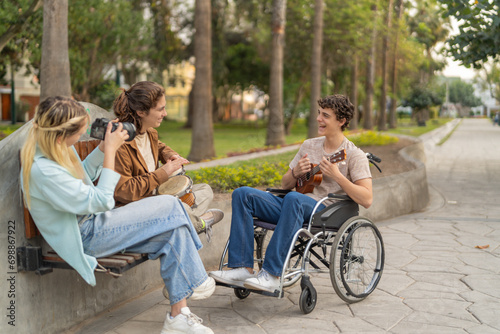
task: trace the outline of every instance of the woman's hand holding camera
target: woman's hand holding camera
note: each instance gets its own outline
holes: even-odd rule
[[[108,168],[114,170],[115,160],[115,156],[116,152],[121,145],[130,137],[127,131],[123,129],[123,125],[119,122],[116,130],[112,132],[112,122],[118,122],[117,118],[115,121],[109,122],[107,126],[106,131],[105,139],[100,142],[99,146],[100,150],[105,154],[103,165],[104,168]]]

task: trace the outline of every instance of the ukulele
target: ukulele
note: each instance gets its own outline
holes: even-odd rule
[[[296,186],[296,191],[303,194],[312,192],[314,188],[320,184],[322,180],[322,174],[320,170],[319,165],[315,165],[311,163],[311,170],[298,178]],[[334,154],[326,159],[330,162],[333,163],[339,162],[345,160],[346,156],[345,149],[342,150]]]

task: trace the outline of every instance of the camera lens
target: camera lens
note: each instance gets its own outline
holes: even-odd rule
[[[132,123],[127,122],[123,122],[123,129],[127,131],[129,136],[129,138],[125,141],[131,141],[135,138],[136,134],[136,128],[134,124]]]

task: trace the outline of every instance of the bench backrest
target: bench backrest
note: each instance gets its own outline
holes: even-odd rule
[[[91,140],[87,141],[81,141],[77,142],[74,146],[81,159],[84,160],[99,144],[101,140]],[[25,233],[26,239],[30,239],[40,235],[40,233],[35,224],[30,214],[28,209],[23,206],[24,211]]]

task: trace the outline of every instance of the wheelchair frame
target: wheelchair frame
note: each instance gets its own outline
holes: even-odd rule
[[[299,300],[299,306],[304,315],[314,311],[317,299],[317,293],[310,280],[310,272],[321,272],[320,268],[311,259],[311,254],[324,265],[328,267],[332,285],[337,294],[344,302],[351,303],[358,302],[364,299],[374,291],[380,280],[383,271],[385,255],[383,240],[379,230],[372,221],[365,217],[359,216],[359,206],[347,195],[330,194],[316,203],[306,228],[304,226],[295,233],[293,241],[289,248],[280,279],[279,289],[272,293],[266,291],[249,289],[218,282],[217,285],[233,288],[235,294],[238,298],[243,299],[254,293],[281,298],[284,296],[284,288],[291,286],[301,279],[301,292]],[[264,259],[264,248],[265,238],[269,230],[274,230],[276,225],[259,220],[254,217],[254,238],[256,243],[254,260],[261,270]],[[224,261],[228,251],[229,238],[220,259],[219,271],[228,265]],[[380,158],[370,153],[366,153],[368,160],[381,172],[377,162],[381,162]],[[340,200],[317,213],[318,207],[328,199]],[[272,189],[266,190],[284,196],[290,190]],[[375,249],[375,260],[366,250]],[[320,247],[324,256],[317,253],[314,247]],[[290,267],[292,258],[299,256],[294,265]],[[327,260],[327,246],[331,246],[331,251]],[[317,220],[323,221],[321,225],[313,225]],[[369,245],[365,238],[370,238],[373,245]],[[313,228],[318,231],[313,234]],[[315,270],[310,270],[311,265]]]
[[[342,195],[330,194],[315,205],[307,226],[300,229],[295,233],[293,241],[289,248],[281,276],[279,289],[273,293],[265,291],[244,288],[219,282],[216,284],[232,288],[238,298],[243,299],[254,293],[281,298],[284,296],[284,288],[291,286],[301,279],[301,292],[299,302],[300,309],[305,314],[312,312],[315,307],[317,299],[317,293],[310,280],[310,272],[321,272],[320,268],[311,258],[313,256],[329,269],[332,286],[341,299],[349,303],[361,301],[374,291],[382,275],[385,254],[382,237],[377,227],[367,218],[358,215],[358,205],[354,212],[351,206],[353,202],[348,196]],[[274,230],[273,224],[254,219],[254,238],[256,243],[254,260],[261,269],[264,258],[263,254],[265,238],[269,230]],[[337,199],[342,201],[333,204],[318,212],[318,207],[327,199]],[[219,271],[228,265],[225,261],[229,244],[229,239],[224,249],[219,266]],[[331,222],[335,218],[335,214],[342,214],[342,223],[335,222],[339,227],[329,227],[326,223]],[[327,259],[327,246],[331,246],[330,259]],[[323,255],[316,252],[316,246],[321,248]],[[314,224],[315,220],[323,221],[322,225]],[[366,250],[375,252],[375,259],[372,254],[367,254]],[[297,260],[292,264],[292,259],[298,256]],[[367,241],[361,237],[372,238]],[[273,188],[267,190],[273,193]],[[341,212],[344,207],[348,209]]]

